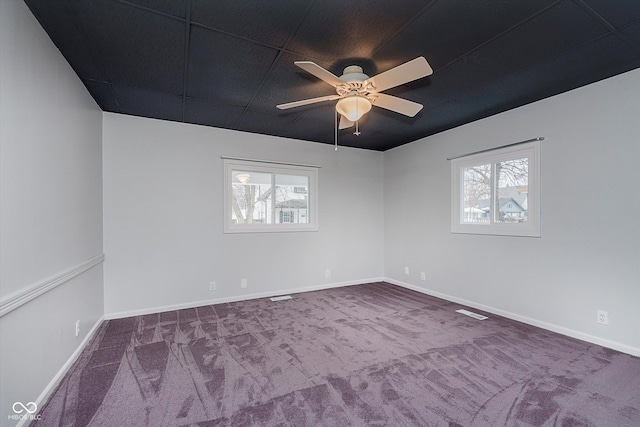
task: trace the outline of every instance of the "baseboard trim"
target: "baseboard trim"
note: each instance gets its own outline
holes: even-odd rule
[[[64,378],[68,371],[78,358],[89,342],[93,337],[102,323],[106,319],[103,314],[96,322],[88,332],[78,346],[40,394],[35,401],[38,408],[41,408],[48,398],[58,385],[60,381]],[[16,427],[21,427],[32,421],[25,418],[20,421],[16,424]]]
[[[5,297],[0,300],[0,317],[5,315],[45,293],[65,283],[104,261],[105,257],[104,252],[87,260],[63,272],[36,284],[24,288]]]
[[[432,290],[423,288],[390,278],[383,278],[385,282],[399,286],[425,294],[474,308],[497,315],[564,335],[625,353],[633,356],[640,357],[640,348],[638,348],[614,341],[605,339],[568,328],[520,315],[507,311],[453,296]]]
[[[288,294],[293,294],[326,289],[384,281],[385,279],[381,277],[375,277],[366,279],[356,280],[309,286],[291,289],[285,289],[245,295],[239,295],[228,297],[214,299],[193,301],[179,304],[160,306],[124,311],[109,313],[105,313],[105,319],[109,320],[157,313],[201,306],[263,298],[268,298]]]

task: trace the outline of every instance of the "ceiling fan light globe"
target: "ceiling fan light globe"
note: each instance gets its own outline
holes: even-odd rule
[[[372,106],[370,101],[366,98],[362,96],[349,96],[339,100],[336,105],[337,112],[344,116],[349,120],[354,122],[359,120],[363,115],[370,111]]]

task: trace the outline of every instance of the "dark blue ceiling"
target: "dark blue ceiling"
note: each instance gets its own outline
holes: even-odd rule
[[[425,108],[413,119],[375,107],[360,123],[361,136],[355,136],[350,129],[340,131],[340,145],[384,151],[417,139],[640,67],[640,0],[438,0],[434,1],[384,0],[24,0],[104,112],[105,111],[334,144],[334,101],[284,111],[276,109],[277,104],[336,93],[332,87],[294,66],[294,60],[314,61],[339,76],[346,65],[361,65],[370,77],[419,56],[425,56],[434,70],[434,75],[385,92],[423,104]]]

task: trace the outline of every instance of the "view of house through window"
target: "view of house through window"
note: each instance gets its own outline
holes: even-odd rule
[[[497,162],[493,164],[484,164],[463,168],[463,197],[464,207],[461,221],[464,223],[503,223],[526,222],[528,217],[527,212],[528,200],[528,158],[522,158]],[[496,190],[495,195],[492,191],[492,176],[495,176]]]
[[[464,233],[539,236],[539,169],[538,165],[539,145],[535,143],[520,147],[494,150],[489,154],[485,153],[452,160],[452,231]]]
[[[275,178],[275,202],[276,222],[283,223],[308,223],[309,218],[308,213],[308,198],[309,178],[305,176],[285,175],[276,175]]]
[[[225,203],[225,231],[230,232],[257,231],[286,231],[315,229],[315,184],[317,172],[314,168],[262,164],[258,162],[235,162],[225,162],[227,181]]]

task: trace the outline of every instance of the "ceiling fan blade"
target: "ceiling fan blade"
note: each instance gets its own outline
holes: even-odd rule
[[[280,109],[287,109],[306,105],[320,102],[334,100],[340,98],[340,95],[331,95],[315,98],[298,101],[277,105],[276,107]]]
[[[375,88],[375,92],[379,92],[410,82],[430,75],[434,72],[424,57],[419,57],[414,59],[389,70],[368,79],[365,83],[371,83]]]
[[[373,105],[408,116],[413,118],[423,107],[423,105],[401,98],[385,94],[378,93],[372,103]]]
[[[341,115],[339,126],[339,129],[345,129],[351,127],[356,123],[346,118],[345,116]]]
[[[328,83],[334,87],[341,84],[344,84],[345,82],[335,75],[327,70],[321,67],[313,62],[307,61],[295,61],[294,64],[311,74]]]

